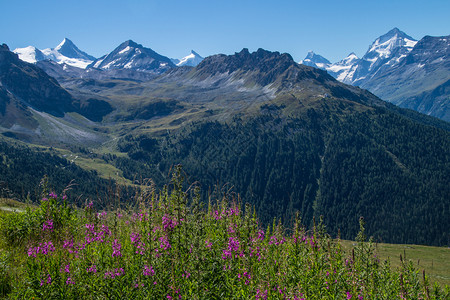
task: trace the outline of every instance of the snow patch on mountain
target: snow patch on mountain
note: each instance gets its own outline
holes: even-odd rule
[[[184,66],[192,66],[194,67],[198,65],[204,58],[197,53],[193,50],[191,50],[190,54],[186,56],[181,59],[171,59],[172,62],[179,67]]]
[[[130,51],[132,48],[129,46],[127,46],[127,47],[120,51],[118,54],[123,54]]]
[[[299,64],[301,64],[314,67],[321,69],[327,69],[331,64],[332,63],[322,56],[317,54],[312,51],[309,51],[307,55],[304,59],[299,62]]]
[[[16,48],[13,52],[17,54],[21,60],[22,60],[29,63],[35,63],[42,60],[46,59],[45,55],[38,49],[37,48],[32,46],[27,46],[29,47],[21,48]]]
[[[340,61],[336,63],[329,65],[326,69],[328,72],[338,80],[342,82],[347,82],[353,77],[354,73],[356,70],[356,66],[359,60],[355,53],[350,53],[347,57]]]
[[[90,64],[92,63],[92,61],[83,59],[71,58],[65,56],[61,54],[55,49],[52,49],[48,48],[43,50],[42,51],[48,59],[55,61],[60,64],[65,64],[76,67],[84,69]]]

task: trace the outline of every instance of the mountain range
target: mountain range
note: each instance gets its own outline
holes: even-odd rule
[[[131,69],[139,71],[154,71],[157,69],[162,72],[171,67],[178,66],[195,66],[204,59],[192,49],[190,54],[180,59],[170,59],[157,53],[152,50],[130,40],[123,43],[111,52],[98,59],[80,50],[69,38],[65,38],[57,47],[40,50],[33,46],[29,46],[24,48],[16,48],[13,52],[19,55],[19,58],[30,63],[35,63],[45,60],[51,60],[61,64],[84,69],[92,67],[108,70],[109,69]],[[118,61],[112,62],[114,60]]]
[[[65,150],[83,159],[80,165],[108,179],[107,169],[131,185],[138,178],[151,178],[156,186],[161,187],[171,179],[169,175],[174,164],[182,164],[188,179],[202,183],[202,198],[206,201],[211,193],[235,193],[236,197],[252,205],[265,226],[277,217],[288,226],[297,210],[304,224],[311,225],[322,216],[330,234],[353,239],[359,230],[358,220],[361,215],[367,219],[367,233],[382,241],[389,242],[446,245],[449,239],[448,217],[450,127],[449,123],[385,102],[367,90],[338,81],[325,70],[296,63],[289,54],[258,49],[255,53],[245,49],[232,55],[219,54],[207,57],[194,67],[188,66],[177,67],[170,59],[131,41],[127,41],[105,57],[95,60],[85,70],[50,60],[39,61],[34,64],[24,62],[4,44],[0,52],[0,138],[10,145],[17,143],[38,144],[57,154]],[[418,42],[407,55],[399,60],[398,65],[435,62],[431,55],[441,48],[440,44],[430,53],[429,46],[435,39]],[[12,168],[6,152],[0,163],[0,169],[11,178],[20,178],[28,170]],[[367,70],[382,69],[374,58]],[[26,194],[30,187],[19,186],[16,195]],[[449,87],[444,85],[433,93],[441,95]],[[374,52],[381,53],[380,47],[374,47]],[[381,38],[377,44],[386,44]]]
[[[82,51],[69,39],[65,38],[56,48],[40,50],[32,46],[14,49],[14,53],[18,54],[20,59],[27,62],[36,64],[51,76],[60,81],[66,79],[71,80],[75,78],[110,79],[116,78],[137,80],[144,81],[149,80],[160,74],[172,68],[184,66],[195,66],[204,59],[199,54],[192,50],[190,54],[180,59],[171,59],[157,53],[151,49],[138,44],[131,40],[126,41],[107,54],[97,59]]]
[[[14,53],[18,54],[20,59],[30,63],[35,63],[47,59],[55,61],[60,64],[64,64],[75,67],[82,68],[86,68],[95,58],[84,52],[79,49],[72,41],[67,38],[65,38],[57,47],[40,50],[33,46],[29,46],[24,48],[18,48],[14,50]]]
[[[397,105],[450,121],[450,101],[447,86],[450,79],[450,69],[448,65],[449,37],[426,37],[422,40],[416,51],[412,52],[418,41],[398,29],[394,28],[374,41],[362,58],[358,58],[356,54],[350,53],[347,57],[336,63],[332,63],[325,58],[311,51],[299,63],[325,70],[331,75],[342,82],[362,87],[374,93],[381,98]],[[22,60],[37,64],[49,74],[59,80],[78,78],[104,79],[109,78],[128,79],[144,81],[149,80],[171,68],[186,66],[196,67],[204,58],[194,51],[182,59],[171,59],[130,40],[123,43],[107,55],[97,59],[82,51],[71,41],[66,38],[56,48],[40,50],[32,46],[13,50]],[[421,50],[421,62],[411,63],[406,63],[406,59],[409,54],[417,56]]]
[[[450,64],[449,60],[450,44],[450,36],[440,37],[433,37],[427,36],[418,41],[398,29],[394,29],[376,39],[371,45],[363,57],[359,58],[353,53],[339,62],[331,63],[325,58],[311,51],[300,63],[326,70],[331,75],[340,81],[367,89],[379,97],[402,107],[413,109],[425,114],[431,115],[450,122],[450,98],[447,87],[450,79]]]

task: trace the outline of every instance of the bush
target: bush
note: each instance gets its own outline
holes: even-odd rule
[[[202,208],[198,187],[184,187],[181,169],[177,167],[174,173],[172,183],[157,194],[152,187],[137,196],[138,206],[124,211],[120,209],[95,213],[92,203],[86,207],[84,216],[75,219],[70,212],[59,219],[57,214],[64,215],[67,208],[56,202],[42,202],[40,209],[41,216],[52,216],[57,234],[51,234],[44,228],[33,227],[35,236],[40,236],[40,240],[31,240],[26,244],[17,244],[14,251],[18,256],[20,275],[9,296],[13,298],[90,299],[400,299],[448,299],[450,291],[429,287],[425,276],[425,284],[421,283],[418,275],[410,263],[405,262],[400,270],[392,271],[388,262],[380,262],[373,254],[373,245],[365,241],[363,220],[356,250],[350,256],[344,253],[338,240],[330,238],[321,222],[310,230],[302,226],[298,217],[293,230],[288,230],[276,222],[264,229],[259,226],[258,220],[249,206],[243,207],[233,195],[225,194],[214,202],[210,202],[206,210]]]

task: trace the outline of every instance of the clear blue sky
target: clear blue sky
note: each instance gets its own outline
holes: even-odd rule
[[[438,36],[450,34],[450,0],[381,0],[375,1],[315,0],[279,0],[275,1],[255,0],[226,1],[204,0],[181,1],[177,0],[71,0],[28,0],[16,1],[0,0],[0,43],[6,43],[12,49],[33,45],[40,49],[55,47],[64,37],[68,37],[81,49],[94,56],[98,57],[111,51],[125,40],[131,39],[163,55],[173,58],[182,58],[192,49],[204,56],[220,53],[233,54],[245,47],[252,51],[262,48],[269,50],[290,53],[296,61],[304,58],[310,49],[334,62],[342,59],[352,51],[361,57],[375,38],[396,27],[418,40],[426,35]]]

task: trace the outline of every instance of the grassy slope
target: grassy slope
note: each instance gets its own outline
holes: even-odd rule
[[[97,172],[99,177],[109,180],[111,179],[121,184],[131,185],[133,183],[122,176],[122,171],[118,169],[113,165],[100,158],[102,154],[112,154],[118,156],[122,156],[126,154],[115,151],[111,148],[116,146],[109,147],[105,142],[99,148],[88,148],[92,151],[92,155],[78,152],[75,147],[64,149],[64,148],[45,146],[36,144],[26,143],[8,138],[4,137],[0,137],[0,140],[6,141],[12,145],[16,145],[29,147],[40,152],[47,152],[64,158],[74,163],[85,170],[89,171],[93,170]],[[115,139],[112,139],[110,143],[114,143]]]
[[[35,206],[17,201],[12,199],[6,198],[0,198],[0,215],[5,213],[14,212],[22,212],[26,210],[26,207],[35,207]]]
[[[450,248],[403,244],[392,244],[378,243],[376,246],[376,253],[380,260],[385,260],[390,259],[391,266],[395,269],[399,268],[401,263],[400,259],[400,255],[413,262],[416,269],[421,271],[424,270],[429,278],[431,283],[438,282],[441,286],[450,285]],[[342,244],[345,250],[349,252],[351,251],[352,247],[356,246],[356,242],[352,241],[342,240]]]

